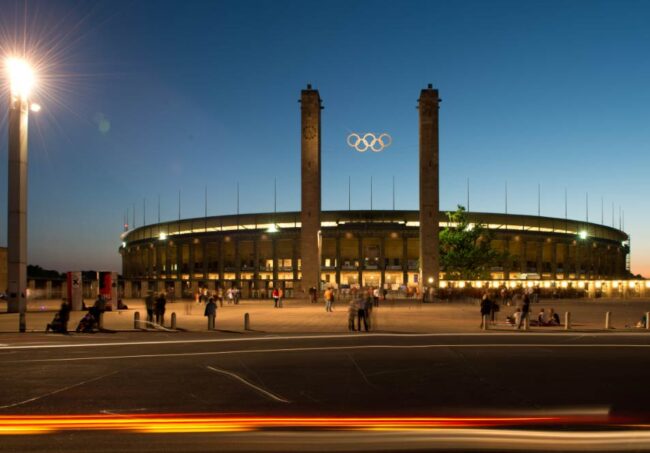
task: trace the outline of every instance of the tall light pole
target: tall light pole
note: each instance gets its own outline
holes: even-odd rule
[[[36,112],[41,108],[36,105],[30,106],[29,94],[34,83],[34,76],[31,68],[25,61],[20,59],[11,58],[6,61],[6,67],[10,83],[10,97],[8,131],[8,253],[8,313],[19,313],[19,332],[25,332],[26,328],[25,318],[27,295],[27,188],[28,166],[28,120],[30,107]]]

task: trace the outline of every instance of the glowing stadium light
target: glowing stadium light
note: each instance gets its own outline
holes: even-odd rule
[[[167,239],[167,237],[166,233],[162,232],[161,232],[159,236],[159,240],[163,241]]]
[[[267,228],[266,232],[269,233],[277,233],[279,230],[276,224],[273,224]]]
[[[34,74],[29,64],[24,60],[16,58],[8,58],[6,61],[6,67],[10,83],[11,95],[25,99],[29,96],[35,83],[35,79]]]
[[[581,230],[579,233],[579,238],[583,240],[587,239],[588,235],[587,231],[585,230]]]

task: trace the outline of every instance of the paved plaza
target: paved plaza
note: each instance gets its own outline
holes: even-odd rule
[[[282,308],[273,308],[273,300],[243,300],[237,305],[224,303],[217,311],[216,331],[211,334],[230,333],[340,333],[348,331],[348,301],[337,302],[332,313],[325,312],[324,302],[313,304],[304,300],[286,299]],[[456,333],[481,331],[478,301],[423,303],[411,300],[387,300],[372,311],[371,330],[379,332],[410,333]],[[599,331],[605,328],[605,312],[611,312],[611,332],[630,331],[640,331],[635,326],[645,312],[650,311],[650,298],[625,300],[619,299],[542,300],[536,304],[531,304],[531,319],[536,318],[540,308],[553,308],[564,321],[564,312],[571,311],[571,329],[577,331]],[[179,331],[207,332],[207,319],[204,315],[204,304],[184,300],[167,303],[164,328],[170,329],[172,312],[176,314],[176,326]],[[134,313],[138,311],[143,321],[146,317],[143,299],[125,300],[129,309],[106,312],[104,316],[104,328],[111,331],[134,331]],[[27,317],[27,330],[33,332],[44,331],[60,304],[58,300],[29,302]],[[502,306],[490,330],[507,331],[514,329],[506,321],[506,317],[514,312],[515,306]],[[16,332],[18,327],[18,314],[1,313],[0,318],[0,332]],[[72,332],[85,312],[72,312],[68,329]],[[542,332],[562,331],[564,327],[531,327],[531,331]],[[244,317],[248,312],[250,320],[250,330],[244,329]],[[149,330],[162,330],[152,325]]]

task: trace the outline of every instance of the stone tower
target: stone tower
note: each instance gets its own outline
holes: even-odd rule
[[[318,91],[309,86],[301,92],[301,222],[300,254],[301,258],[301,289],[306,292],[311,287],[320,288],[320,249],[319,245],[321,201],[321,100]]]
[[[419,184],[420,188],[419,203],[420,238],[419,243],[420,269],[420,287],[438,285],[440,268],[439,259],[439,133],[438,124],[439,104],[440,100],[438,91],[429,84],[427,89],[422,90],[418,101],[419,105]]]

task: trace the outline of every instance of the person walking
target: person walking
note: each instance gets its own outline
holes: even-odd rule
[[[147,296],[145,300],[145,304],[147,315],[146,322],[147,320],[148,325],[151,325],[154,321],[154,314],[155,300],[153,291],[149,291]]]
[[[215,330],[215,323],[217,308],[214,298],[210,297],[206,305],[204,314],[208,319],[208,330]]]
[[[156,301],[155,306],[155,323],[163,327],[164,323],[164,318],[166,305],[167,301],[164,293],[160,293],[160,294]]]
[[[518,331],[520,329],[522,324],[525,323],[528,317],[530,309],[530,303],[531,303],[529,295],[525,293],[524,292],[523,299],[521,310],[521,317],[517,327]]]
[[[489,297],[489,293],[485,292],[482,297],[480,307],[481,320],[480,329],[488,327],[484,324],[487,322],[486,317],[488,317],[492,310],[492,302]]]

